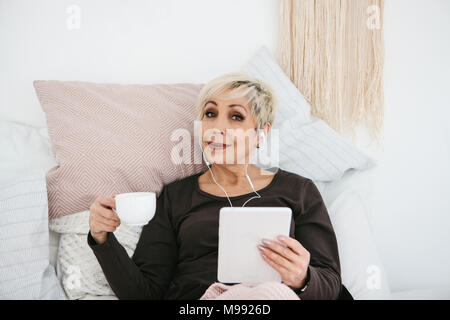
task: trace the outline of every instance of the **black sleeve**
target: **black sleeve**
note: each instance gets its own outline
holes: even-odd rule
[[[295,234],[296,238],[310,254],[310,262],[307,273],[308,285],[304,291],[294,290],[302,300],[308,300],[312,299],[323,300],[333,300],[338,298],[341,287],[340,265],[337,241],[325,204],[319,191],[312,180],[308,179],[306,180],[301,190],[302,196],[298,215],[295,220]]]
[[[143,229],[135,250],[131,258],[112,232],[108,233],[106,242],[98,245],[89,231],[87,240],[100,265],[111,288],[119,299],[163,299],[171,281],[177,264],[178,252],[174,231],[170,217],[170,202],[167,189],[165,186],[157,199],[157,203],[155,215]]]

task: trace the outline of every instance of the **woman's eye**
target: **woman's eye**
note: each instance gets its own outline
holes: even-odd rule
[[[206,117],[211,117],[215,114],[214,113],[210,111],[206,111],[205,113]]]
[[[233,115],[232,118],[234,120],[242,121],[244,118],[242,116],[238,115]]]

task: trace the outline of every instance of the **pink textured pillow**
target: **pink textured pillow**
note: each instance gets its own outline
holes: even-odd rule
[[[193,122],[195,118],[195,102],[203,84],[190,84],[186,83],[172,84],[137,85],[102,84],[74,81],[34,81],[34,86],[39,100],[46,115],[48,131],[51,140],[53,153],[59,165],[47,172],[47,184],[49,207],[49,219],[87,210],[97,196],[140,191],[153,191],[158,195],[164,185],[178,179],[198,173],[207,167],[201,163],[201,155],[194,155],[194,145]],[[172,148],[180,144],[180,140],[172,141],[171,136],[176,129],[184,129],[190,132],[191,144],[190,164],[176,164],[171,159]]]

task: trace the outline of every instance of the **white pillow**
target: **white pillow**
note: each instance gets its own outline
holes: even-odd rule
[[[50,220],[49,225],[50,230],[56,233],[60,234],[60,238],[56,263],[58,275],[67,296],[71,300],[77,299],[81,300],[100,299],[118,299],[110,287],[99,263],[92,250],[87,243],[87,235],[89,231],[89,221],[90,211],[86,210],[81,212],[56,218]],[[132,226],[122,225],[114,234],[119,242],[124,248],[130,257],[134,252],[142,230],[141,226]]]
[[[322,120],[311,114],[311,107],[299,91],[282,70],[267,48],[263,45],[250,60],[242,67],[242,71],[267,83],[272,87],[279,101],[279,105],[272,128],[279,128],[279,160],[275,156],[270,164],[256,160],[255,164],[265,167],[279,167],[311,179],[315,182],[324,182],[333,181],[341,178],[345,171],[352,168],[363,170],[375,166],[375,160],[370,158],[359,151],[332,129]],[[273,134],[271,129],[260,154],[272,148],[271,139]]]
[[[390,289],[388,283],[387,276],[377,248],[367,216],[364,204],[360,196],[354,189],[349,187],[336,198],[328,209],[331,221],[337,238],[339,254],[340,258],[342,282],[353,296],[355,300],[380,299],[390,299]]]
[[[44,171],[31,172],[3,182],[0,186],[0,212],[1,216],[0,223],[0,299],[66,299],[65,295],[56,276],[54,268],[49,263],[49,249],[48,216],[47,196],[45,176]]]
[[[10,121],[0,120],[0,181],[14,178],[17,175],[24,171],[42,170],[46,172],[53,167],[58,165],[52,153],[51,146],[46,127],[39,128]]]

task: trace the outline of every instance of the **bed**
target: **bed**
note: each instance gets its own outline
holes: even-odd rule
[[[370,248],[372,252],[363,259],[380,259],[373,241],[369,238],[351,239],[359,233],[351,234],[348,227],[344,233],[341,226],[349,225],[348,219],[352,219],[353,229],[371,227],[368,218],[365,226],[363,218],[358,227],[354,224],[359,215],[353,216],[348,213],[348,205],[355,212],[367,209],[369,195],[363,193],[370,189],[371,170],[361,171],[349,169],[341,179],[332,183],[317,184],[328,209],[340,243],[340,255],[344,267],[350,262],[354,265],[361,256],[350,255],[349,250],[344,247],[351,245],[352,241],[365,241],[366,248]],[[3,157],[0,179],[0,189],[5,190],[10,187],[9,181],[19,181],[30,180],[30,176],[45,183],[45,173],[57,164],[50,151],[50,144],[45,128],[37,128],[10,122],[2,122],[2,149],[8,152],[9,157],[14,153],[16,161],[9,163],[7,168],[7,159]],[[392,292],[386,279],[382,280],[383,290],[368,290],[364,288],[364,281],[361,281],[361,274],[356,270],[343,269],[343,281],[355,299],[448,299],[450,295],[450,288],[418,288],[399,290]],[[58,263],[58,253],[60,234],[47,228],[48,243],[46,243],[48,251],[47,265],[39,265],[41,275],[40,290],[36,289],[32,298],[51,299],[68,299],[61,281]],[[104,295],[86,294],[81,299],[115,299],[115,295]],[[1,292],[2,299],[19,298],[29,298],[29,293],[25,294],[22,290],[21,294],[9,295],[5,292]],[[2,291],[6,282],[5,275],[8,271],[3,260],[0,270],[2,277]],[[35,190],[34,188],[32,192],[39,192],[45,195],[45,189]],[[26,193],[24,189],[16,190],[17,194],[22,194]],[[33,153],[34,161],[29,160],[30,155],[29,151]],[[344,211],[344,217],[339,217],[340,211]],[[350,234],[350,238],[346,239],[344,234]],[[29,276],[22,279],[29,281]],[[9,125],[9,131],[4,130]],[[381,259],[376,262],[382,264]],[[46,295],[42,292],[46,288]],[[4,198],[1,203],[5,204]],[[365,216],[359,214],[360,218]],[[361,203],[364,208],[360,208]],[[44,221],[49,222],[43,217]],[[6,254],[5,250],[2,254]]]

